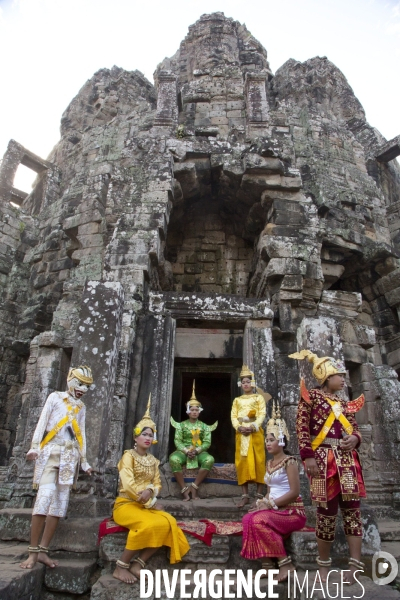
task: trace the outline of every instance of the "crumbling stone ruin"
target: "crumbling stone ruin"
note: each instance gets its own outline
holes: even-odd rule
[[[278,399],[293,432],[300,371],[288,355],[302,347],[344,360],[348,369],[348,394],[354,398],[363,393],[367,402],[358,417],[363,437],[362,454],[369,503],[378,517],[395,517],[400,506],[400,385],[397,377],[400,370],[400,167],[395,159],[400,153],[400,137],[388,142],[366,122],[365,113],[343,74],[325,57],[316,57],[301,63],[291,58],[273,75],[264,49],[244,26],[220,13],[202,16],[190,29],[175,55],[162,61],[155,71],[154,86],[139,72],[103,68],[87,81],[61,117],[61,139],[45,161],[11,139],[0,169],[1,219],[0,272],[1,298],[1,382],[0,389],[1,539],[26,541],[33,494],[31,487],[32,466],[24,460],[41,409],[50,391],[64,388],[69,365],[90,364],[97,388],[87,395],[88,459],[97,472],[94,482],[82,474],[70,505],[71,522],[82,532],[79,544],[62,529],[54,548],[87,561],[78,573],[69,565],[71,586],[46,573],[45,588],[67,593],[86,593],[96,571],[96,528],[109,513],[116,493],[117,463],[124,448],[131,447],[132,425],[142,416],[150,391],[159,440],[155,452],[164,467],[164,494],[174,515],[189,517],[194,508],[182,507],[166,461],[171,448],[170,415],[179,420],[194,377],[206,422],[220,421],[214,454],[218,462],[233,463],[233,437],[229,414],[242,361],[254,368],[258,385]],[[236,513],[230,496],[239,494],[236,487],[210,483],[204,494],[217,498],[214,514],[227,519]],[[27,589],[38,599],[44,575],[38,566],[37,577],[15,571],[12,590]],[[14,176],[20,163],[38,172],[34,187],[29,196],[13,187]],[[211,563],[234,561],[227,541],[218,541]],[[109,540],[100,552],[104,567],[117,557],[122,541],[116,550]],[[194,540],[190,563],[208,562]],[[108,598],[104,582],[92,587],[92,598]],[[309,368],[303,364],[307,385],[313,385]],[[290,450],[298,451],[293,434]]]

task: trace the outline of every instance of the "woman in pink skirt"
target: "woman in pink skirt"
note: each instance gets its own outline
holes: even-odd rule
[[[278,559],[279,575],[278,581],[284,581],[288,576],[288,572],[293,570],[291,557],[287,556],[283,542],[292,532],[300,530],[304,527],[306,520],[303,502],[299,494],[300,484],[297,460],[284,452],[289,436],[285,421],[281,418],[279,409],[274,406],[272,416],[267,425],[266,449],[273,457],[267,464],[265,479],[268,489],[267,495],[262,499],[257,500],[256,509],[251,509],[243,519],[243,543],[241,555],[250,560],[262,560],[262,569],[274,568],[274,559]]]

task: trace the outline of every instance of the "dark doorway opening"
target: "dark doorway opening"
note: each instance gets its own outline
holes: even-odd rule
[[[211,426],[218,419],[218,427],[212,434],[212,443],[209,451],[214,457],[216,463],[234,463],[235,432],[231,424],[230,415],[233,398],[238,395],[237,381],[242,361],[235,359],[225,360],[205,359],[176,359],[175,363],[171,413],[173,418],[179,422],[187,419],[186,408],[186,402],[191,398],[193,380],[195,380],[196,394],[197,399],[201,402],[204,409],[201,413],[200,420]],[[170,452],[174,451],[174,430],[171,426],[170,443]]]

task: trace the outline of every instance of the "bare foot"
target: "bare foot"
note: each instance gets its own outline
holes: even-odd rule
[[[352,585],[355,583],[354,574],[356,571],[360,571],[362,570],[352,565],[348,565],[348,569],[345,570],[348,571],[344,573],[343,578],[343,582],[349,584],[347,585]]]
[[[289,563],[284,565],[279,568],[279,572],[278,581],[279,583],[287,580],[289,572],[293,572],[294,571],[294,567],[292,563]]]
[[[250,498],[248,497],[242,497],[240,502],[236,505],[239,508],[241,508],[245,506],[250,503]]]
[[[198,500],[200,499],[197,493],[197,489],[196,491],[193,487],[191,490],[192,501],[193,500]]]
[[[20,563],[20,567],[24,569],[32,569],[35,565],[38,559],[38,553],[34,552],[36,553],[29,553],[28,559]]]
[[[322,583],[326,583],[329,571],[330,570],[326,567],[319,566],[318,569],[318,570],[321,580]]]
[[[37,561],[41,563],[50,568],[54,568],[59,565],[58,561],[52,560],[47,554],[43,552],[39,552],[37,556],[38,556]]]
[[[131,584],[137,582],[137,577],[129,570],[131,569],[124,569],[117,566],[116,567],[113,573],[113,577],[126,583]]]
[[[182,494],[183,498],[183,501],[186,502],[191,500],[189,493],[189,490],[188,490]]]
[[[142,568],[140,564],[139,563],[134,561],[135,562],[132,562],[130,569],[131,574],[137,579],[140,579],[140,573]]]

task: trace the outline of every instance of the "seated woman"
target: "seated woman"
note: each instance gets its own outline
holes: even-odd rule
[[[299,495],[300,484],[297,460],[284,452],[289,436],[285,421],[281,418],[279,409],[274,406],[272,416],[267,425],[266,447],[268,452],[274,456],[268,461],[265,479],[268,488],[268,492],[265,498],[257,500],[257,506],[243,517],[243,543],[241,555],[249,560],[262,559],[262,568],[266,569],[273,568],[273,558],[278,559],[279,575],[278,582],[287,579],[289,570],[293,570],[291,559],[286,553],[283,541],[290,533],[302,529],[306,523],[306,519],[303,502]]]
[[[159,471],[159,461],[153,456],[147,453],[152,443],[156,443],[155,437],[156,427],[149,414],[150,400],[145,414],[143,418],[134,429],[134,449],[125,451],[118,465],[119,475],[119,492],[114,506],[113,519],[119,525],[129,529],[125,550],[117,562],[113,576],[121,581],[132,584],[137,581],[140,576],[140,570],[146,566],[146,561],[163,545],[170,547],[170,564],[180,562],[182,556],[186,554],[190,548],[185,536],[177,525],[174,517],[163,511],[157,500],[157,495],[161,488],[161,483]]]

